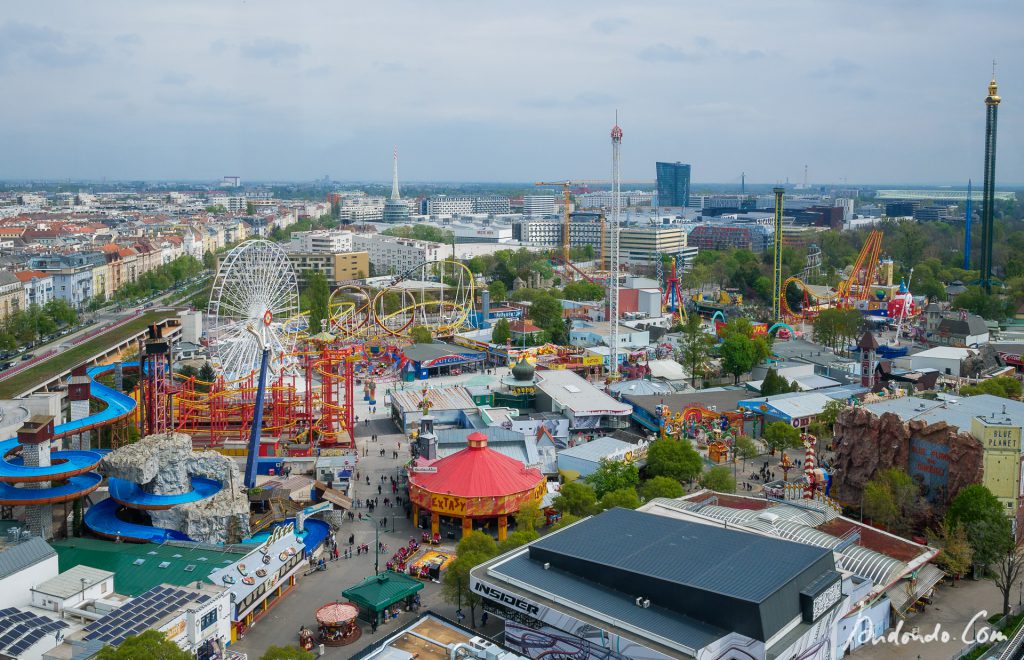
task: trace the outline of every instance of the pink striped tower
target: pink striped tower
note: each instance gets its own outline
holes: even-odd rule
[[[807,482],[804,488],[803,499],[814,499],[815,484],[814,479],[815,475],[816,459],[814,446],[815,442],[814,436],[804,433],[802,438],[805,446],[805,450],[804,471]]]

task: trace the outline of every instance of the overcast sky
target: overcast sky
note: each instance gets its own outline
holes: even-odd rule
[[[811,183],[957,183],[982,176],[985,87],[997,58],[1001,96],[998,182],[1023,182],[1024,148],[1022,76],[1024,2],[1008,1],[791,0],[510,2],[340,2],[202,0],[5,3],[0,19],[0,178],[220,178],[309,180],[326,174],[341,181],[389,179],[392,148],[399,148],[401,177],[408,180],[519,181],[565,178],[609,178],[609,133],[617,108],[624,131],[622,166],[624,179],[653,180],[655,160],[692,162],[695,182],[738,182],[743,170],[750,182],[800,181],[807,163]]]

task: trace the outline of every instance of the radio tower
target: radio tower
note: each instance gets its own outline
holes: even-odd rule
[[[967,196],[965,214],[965,230],[964,253],[964,259],[963,266],[964,270],[970,270],[971,248],[971,228],[973,211],[972,204],[972,182],[969,178],[967,190]]]
[[[609,312],[611,345],[610,350],[610,367],[609,380],[617,380],[619,375],[618,355],[619,341],[618,321],[619,317],[619,234],[621,207],[620,174],[620,149],[623,133],[617,122],[617,111],[616,122],[611,132],[612,154],[612,213],[610,245],[611,256],[610,269],[611,278],[609,290]]]

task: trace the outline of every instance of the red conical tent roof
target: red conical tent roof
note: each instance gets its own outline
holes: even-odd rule
[[[437,467],[437,473],[411,473],[410,478],[411,483],[432,493],[468,498],[497,497],[519,493],[535,488],[545,478],[536,468],[526,468],[522,462],[495,451],[487,447],[487,438],[483,433],[475,432],[468,437],[469,446],[451,455],[433,462],[430,467]]]

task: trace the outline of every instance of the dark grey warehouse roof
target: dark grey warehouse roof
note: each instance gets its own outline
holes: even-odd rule
[[[802,574],[809,566],[825,556],[831,557],[831,550],[652,514],[621,509],[612,509],[589,520],[538,540],[530,546],[583,561],[618,567],[658,579],[757,603],[761,602]]]
[[[634,602],[634,596],[609,589],[595,582],[580,579],[575,575],[554,568],[544,569],[542,565],[529,559],[529,554],[525,552],[488,570],[499,578],[504,577],[523,582],[610,616],[617,620],[643,630],[648,636],[665,638],[667,644],[679,644],[696,651],[727,635],[727,631],[664,608],[653,605],[648,608],[637,607]]]

